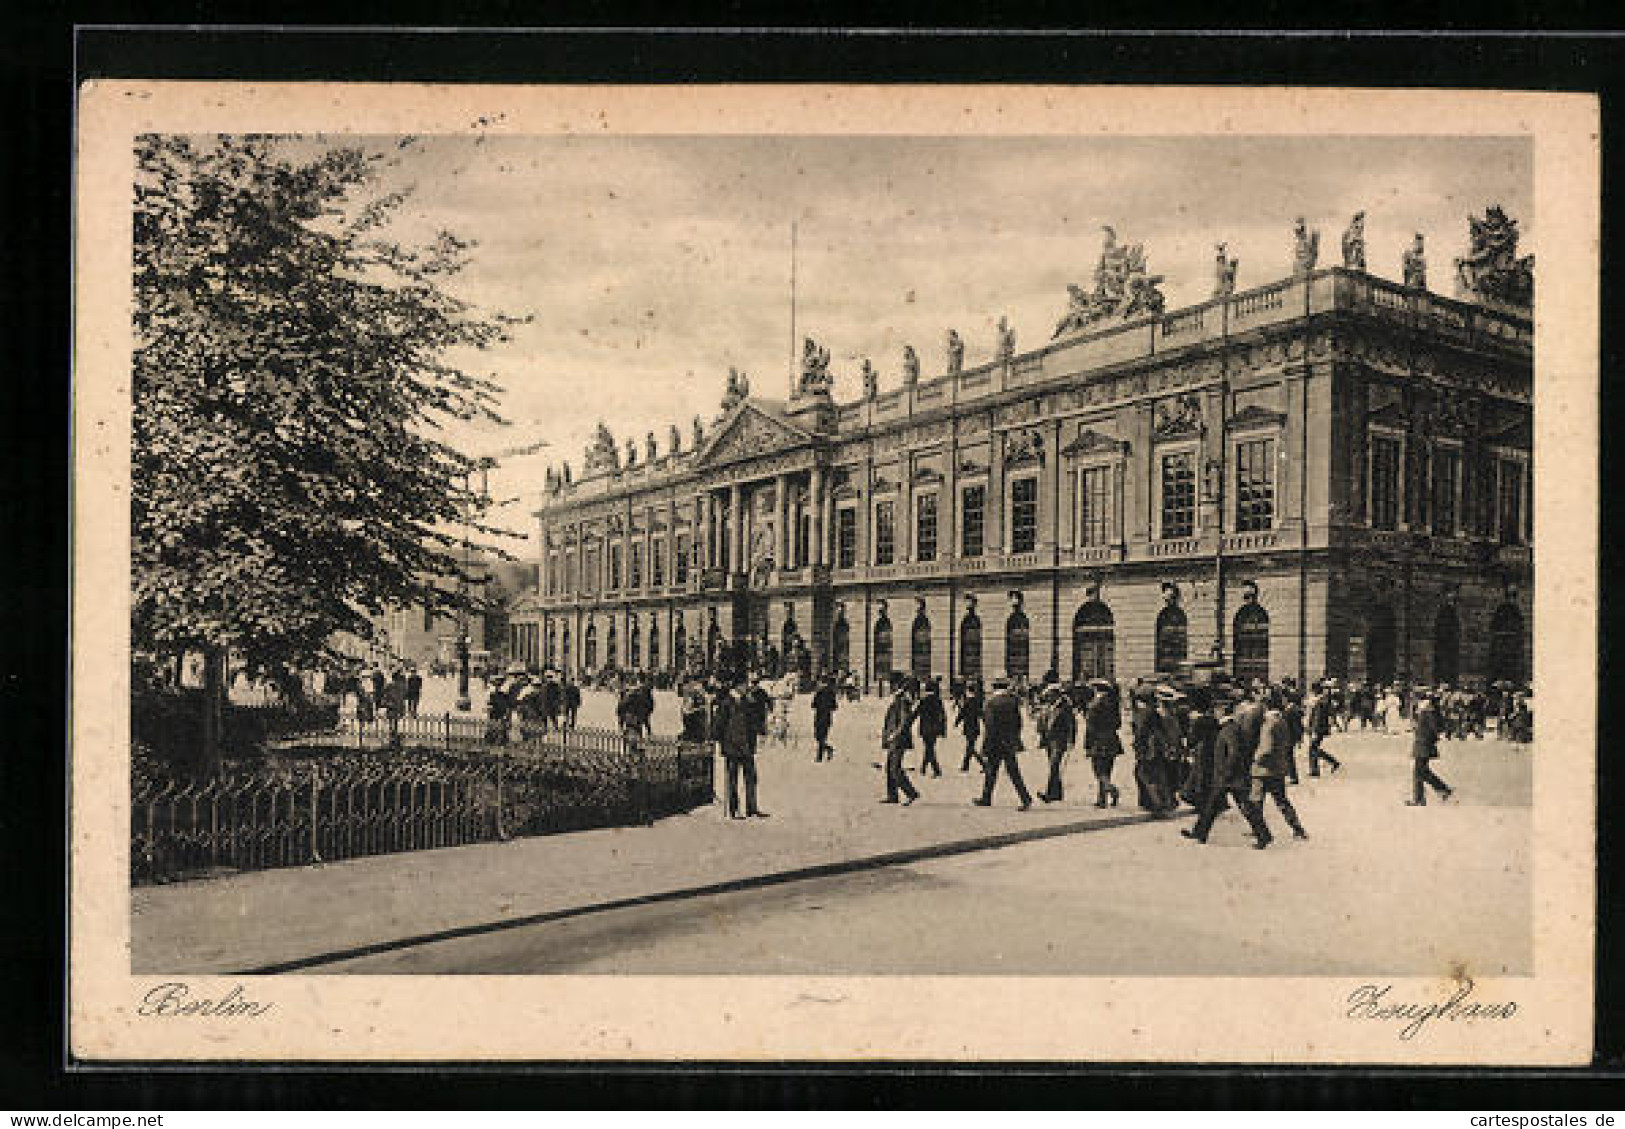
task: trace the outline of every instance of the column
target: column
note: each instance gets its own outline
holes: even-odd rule
[[[810,563],[815,567],[824,567],[827,563],[824,541],[825,535],[825,510],[824,487],[821,467],[815,466],[811,469],[809,506],[811,506],[809,548],[811,559]]]
[[[655,509],[653,505],[648,505],[646,509],[646,520],[644,552],[644,573],[642,579],[645,590],[653,590],[654,554],[654,537]]]
[[[733,572],[742,571],[743,543],[743,526],[742,493],[739,483],[733,483],[729,490],[729,514],[727,520],[729,543],[729,569]]]
[[[775,538],[774,553],[775,561],[781,569],[794,567],[791,558],[794,540],[789,534],[788,525],[788,476],[781,472],[775,479]]]
[[[996,556],[1003,552],[1005,515],[1003,434],[991,430],[989,446],[989,475],[987,493],[984,505],[984,537],[986,553],[990,556]]]
[[[703,569],[715,568],[714,540],[715,536],[714,521],[714,500],[709,492],[702,492],[696,499],[696,538],[701,547],[699,551],[700,562],[699,567]]]

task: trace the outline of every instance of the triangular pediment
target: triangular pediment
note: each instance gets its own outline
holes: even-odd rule
[[[1127,443],[1092,429],[1084,429],[1061,451],[1062,455],[1072,457],[1103,453],[1118,453],[1127,450]]]
[[[748,400],[736,406],[715,430],[698,455],[697,461],[699,466],[712,466],[764,455],[805,445],[814,439],[811,433],[782,419]]]

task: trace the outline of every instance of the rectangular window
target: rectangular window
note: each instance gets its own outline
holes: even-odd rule
[[[620,588],[622,548],[619,544],[610,547],[609,566],[608,589],[612,591]]]
[[[663,540],[659,540],[654,543],[651,558],[651,584],[656,587],[664,586],[665,580],[665,545]]]
[[[961,534],[961,556],[968,558],[983,556],[985,540],[985,509],[986,487],[981,485],[966,486],[962,491]]]
[[[811,529],[811,513],[804,510],[799,515],[796,526],[796,542],[795,561],[798,567],[805,566],[810,563]]]
[[[590,593],[596,591],[600,580],[600,559],[599,550],[593,549],[584,553],[585,569],[582,587],[584,591]]]
[[[837,567],[848,570],[856,566],[856,508],[846,507],[839,510],[837,516]]]
[[[1498,517],[1499,539],[1502,544],[1519,544],[1523,539],[1524,526],[1522,510],[1523,473],[1521,464],[1514,460],[1503,459],[1498,461]]]
[[[690,549],[689,544],[689,538],[685,535],[679,535],[676,541],[676,549],[674,559],[674,583],[683,584],[687,582]]]
[[[916,521],[915,560],[922,562],[931,562],[937,559],[937,504],[938,498],[936,493],[927,493],[918,496],[916,500]]]
[[[1371,440],[1371,457],[1368,510],[1372,527],[1378,530],[1396,530],[1398,525],[1398,479],[1400,463],[1400,441],[1392,436],[1373,436]]]
[[[1078,478],[1078,494],[1079,500],[1077,544],[1084,547],[1097,547],[1107,545],[1111,538],[1111,496],[1112,466],[1100,466],[1081,469]]]
[[[641,588],[642,584],[643,564],[643,547],[641,543],[634,543],[630,549],[629,587],[634,589]]]
[[[1405,462],[1406,472],[1404,502],[1405,520],[1409,529],[1418,530],[1426,528],[1428,520],[1428,460],[1420,442],[1413,441],[1406,446]]]
[[[1435,451],[1433,473],[1433,533],[1442,536],[1453,536],[1457,531],[1457,510],[1456,503],[1460,481],[1461,463],[1460,451],[1452,448],[1439,447]]]
[[[1194,452],[1186,451],[1163,456],[1161,464],[1161,515],[1160,538],[1167,539],[1188,537],[1194,534],[1195,494]]]
[[[877,503],[875,507],[875,532],[874,563],[878,566],[891,565],[895,558],[894,502],[889,501]]]
[[[1274,516],[1274,440],[1265,439],[1238,443],[1236,449],[1236,529],[1240,532],[1266,531],[1272,528]]]
[[[1038,478],[1030,476],[1012,480],[1010,493],[1011,509],[1011,533],[1010,550],[1014,553],[1030,552],[1036,547]]]

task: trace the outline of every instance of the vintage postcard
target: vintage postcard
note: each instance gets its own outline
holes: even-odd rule
[[[1478,91],[993,87],[543,87],[93,82],[80,90],[77,183],[70,1050],[82,1060],[837,1060],[1580,1065],[1591,1057],[1594,921],[1599,176],[1596,102],[1584,96]]]

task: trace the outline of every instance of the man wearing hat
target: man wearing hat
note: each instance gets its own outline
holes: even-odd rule
[[[1322,748],[1322,741],[1330,734],[1329,699],[1321,684],[1315,684],[1309,706],[1306,721],[1306,730],[1309,743],[1308,748],[1309,776],[1317,777],[1321,776],[1319,764],[1323,760],[1329,764],[1333,773],[1340,771],[1341,763]]]
[[[1206,843],[1213,824],[1229,802],[1234,802],[1253,832],[1255,849],[1265,849],[1273,839],[1263,819],[1261,808],[1250,799],[1252,755],[1236,714],[1237,698],[1232,692],[1218,691],[1215,700],[1216,711],[1220,716],[1213,746],[1213,772],[1208,781],[1209,788],[1201,797],[1198,820],[1194,827],[1181,830],[1181,834],[1199,843]]]
[[[938,741],[947,731],[947,718],[940,692],[940,685],[937,679],[931,678],[923,685],[917,711],[918,731],[923,747],[923,752],[920,770],[922,775],[928,771],[938,778],[943,774],[935,750]]]
[[[810,701],[814,719],[813,732],[815,743],[815,763],[833,758],[833,750],[827,740],[831,728],[833,715],[838,707],[838,702],[833,675],[825,674]]]
[[[1405,803],[1409,806],[1426,806],[1425,786],[1433,787],[1446,802],[1452,798],[1454,792],[1432,769],[1431,762],[1438,757],[1437,745],[1441,730],[1441,723],[1436,693],[1425,688],[1418,691],[1419,702],[1413,718],[1413,798]]]
[[[987,701],[985,711],[986,730],[983,751],[985,770],[983,794],[972,803],[985,807],[991,805],[1000,767],[1004,766],[1020,801],[1020,810],[1027,811],[1031,806],[1031,797],[1025,786],[1016,755],[1022,748],[1020,705],[1007,677],[999,677],[993,683],[994,691]]]
[[[910,679],[898,672],[891,675],[893,695],[888,705],[883,724],[882,743],[885,759],[886,794],[881,803],[894,804],[899,803],[899,792],[906,798],[902,802],[906,807],[918,799],[919,793],[908,777],[903,761],[905,753],[912,748],[912,728],[916,715],[916,709],[911,690]]]
[[[1160,814],[1171,813],[1178,805],[1175,791],[1179,782],[1179,770],[1183,762],[1184,740],[1183,728],[1175,711],[1183,696],[1171,686],[1162,683],[1155,691],[1156,708],[1150,720],[1149,744],[1150,750],[1150,768],[1156,783],[1156,797],[1160,802],[1153,810]]]
[[[976,745],[982,729],[985,703],[981,680],[977,678],[967,681],[964,694],[956,709],[956,723],[961,729],[965,738],[965,747],[960,768],[961,773],[967,772],[973,758],[985,767],[982,756],[977,750]]]
[[[768,814],[758,809],[756,756],[758,732],[753,709],[742,680],[737,678],[719,698],[712,717],[712,738],[716,740],[727,767],[727,804],[729,818],[736,819],[750,817],[763,818]],[[745,810],[742,816],[739,810],[739,783],[742,776],[745,793]]]
[[[1089,686],[1093,693],[1085,711],[1084,746],[1097,782],[1097,809],[1117,805],[1121,793],[1111,780],[1115,759],[1123,753],[1120,740],[1121,714],[1115,687],[1105,678],[1090,679]]]
[[[1050,684],[1043,692],[1043,702],[1040,726],[1040,742],[1048,757],[1049,774],[1045,789],[1038,794],[1040,799],[1047,803],[1061,801],[1064,797],[1062,770],[1066,755],[1074,743],[1076,735],[1076,719],[1068,694],[1057,684]]]
[[[1287,770],[1290,753],[1290,733],[1281,712],[1281,700],[1278,692],[1271,690],[1266,694],[1264,722],[1252,764],[1250,801],[1259,808],[1261,819],[1263,800],[1272,797],[1296,839],[1308,839],[1307,834],[1287,794]]]

